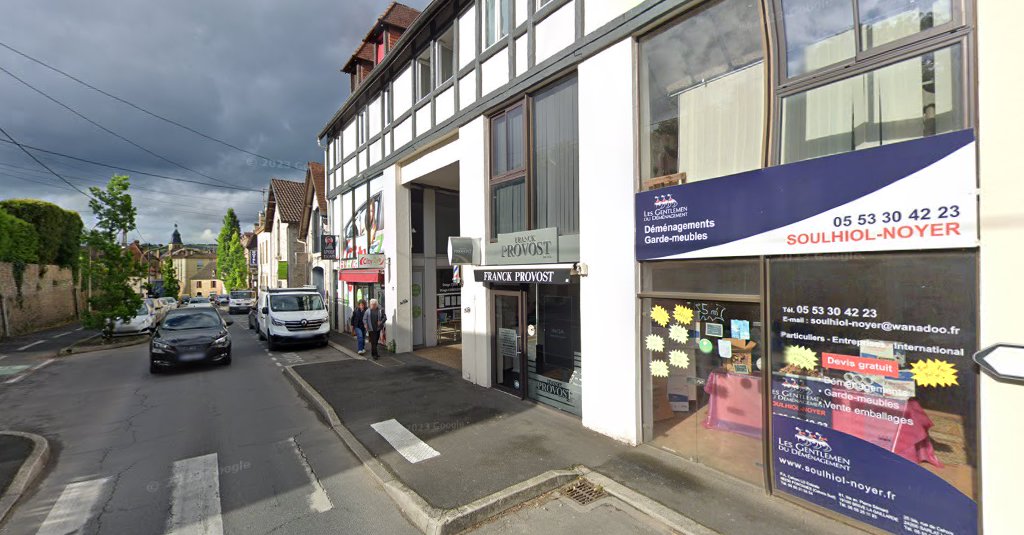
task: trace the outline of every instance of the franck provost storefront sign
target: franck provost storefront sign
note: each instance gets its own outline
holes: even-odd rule
[[[669,259],[973,247],[977,245],[976,172],[974,131],[967,130],[925,138],[639,193],[635,197],[637,260]]]

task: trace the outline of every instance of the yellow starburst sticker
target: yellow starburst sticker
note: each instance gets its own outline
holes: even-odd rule
[[[687,353],[681,350],[673,350],[669,352],[669,363],[673,366],[680,368],[688,368],[690,363],[689,356]]]
[[[686,344],[688,340],[689,334],[687,329],[681,325],[673,324],[669,330],[669,338],[674,341],[680,344]]]
[[[667,326],[669,319],[669,315],[667,310],[663,307],[659,305],[655,305],[651,311],[651,316],[652,320],[663,327]]]
[[[652,360],[650,365],[651,373],[652,377],[669,377],[669,370],[668,363],[662,360]]]
[[[693,320],[693,310],[687,307],[680,305],[676,305],[673,311],[673,315],[677,322],[683,325],[689,325]]]
[[[951,363],[943,360],[931,359],[923,359],[911,364],[911,371],[915,381],[919,386],[926,387],[940,386],[943,387],[958,385],[958,379],[956,367]]]
[[[652,334],[647,336],[645,341],[647,349],[653,352],[660,352],[664,351],[665,347],[665,343],[663,338],[658,335]]]
[[[816,369],[818,360],[815,352],[803,346],[786,346],[784,350],[784,359],[787,364],[809,370]]]

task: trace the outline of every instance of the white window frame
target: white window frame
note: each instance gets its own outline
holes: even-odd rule
[[[502,41],[508,34],[508,30],[503,30],[503,21],[510,26],[511,11],[510,6],[511,0],[484,0],[483,3],[481,37],[483,41],[483,49],[485,50]],[[487,30],[489,21],[494,23],[495,32],[494,41],[488,42]]]

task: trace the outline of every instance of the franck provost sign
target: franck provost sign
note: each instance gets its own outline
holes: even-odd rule
[[[974,131],[967,130],[644,192],[635,195],[637,260],[950,248],[977,246],[976,170]]]

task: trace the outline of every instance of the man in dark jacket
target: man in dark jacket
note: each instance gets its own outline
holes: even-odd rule
[[[364,312],[363,317],[364,327],[369,338],[371,347],[371,355],[375,361],[379,357],[378,348],[381,333],[385,328],[387,318],[384,310],[380,308],[377,299],[371,299],[369,303],[369,308]]]
[[[353,312],[350,321],[357,338],[357,350],[360,355],[365,354],[365,341],[366,333],[364,325],[364,315],[366,308],[366,304],[365,300],[360,299],[355,310]]]

